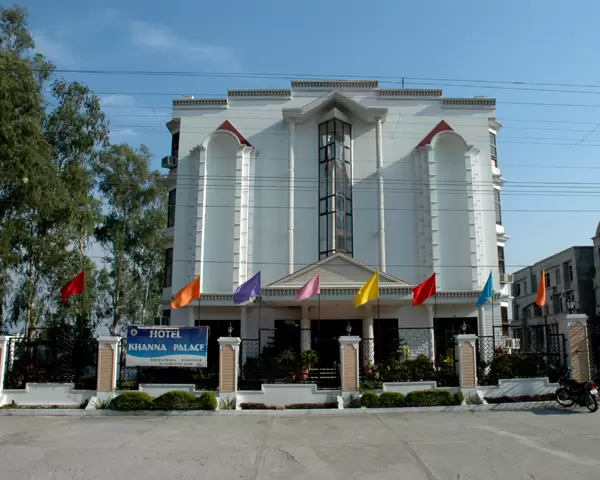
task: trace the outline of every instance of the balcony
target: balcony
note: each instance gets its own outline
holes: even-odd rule
[[[512,274],[504,273],[500,273],[500,284],[513,284],[514,282],[514,275]]]

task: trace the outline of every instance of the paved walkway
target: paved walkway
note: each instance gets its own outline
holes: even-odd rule
[[[443,480],[530,479],[596,479],[600,470],[600,413],[590,414],[575,410],[582,413],[566,413],[554,411],[524,412],[479,412],[287,417],[283,416],[133,417],[0,417],[0,476],[1,480],[34,479],[125,479],[129,480],[176,479],[378,479]]]

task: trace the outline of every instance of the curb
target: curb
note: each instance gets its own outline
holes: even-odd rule
[[[245,410],[195,411],[132,411],[122,412],[110,410],[50,409],[10,409],[0,410],[0,416],[69,416],[82,417],[129,416],[151,416],[155,417],[172,416],[234,416],[238,415],[281,416],[313,416],[336,415],[361,415],[399,413],[404,414],[433,412],[449,412],[517,411],[556,410],[567,412],[571,411],[553,402],[521,402],[498,404],[450,406],[440,407],[427,407],[355,409],[317,409],[295,410]]]

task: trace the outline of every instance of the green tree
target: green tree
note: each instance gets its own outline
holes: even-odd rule
[[[128,324],[145,324],[156,316],[161,292],[161,274],[163,266],[164,252],[161,233],[166,221],[166,189],[159,172],[150,170],[151,153],[143,146],[137,151],[124,144],[112,146],[103,152],[96,168],[99,189],[106,204],[104,214],[96,232],[96,238],[107,254],[106,261],[109,266],[111,283],[111,307],[112,321],[109,327],[111,334],[115,334],[120,326]]]
[[[44,100],[40,85],[49,75],[50,68],[40,56],[31,56],[34,43],[27,28],[27,13],[23,8],[0,9],[0,323],[5,318],[3,309],[8,293],[11,274],[22,259],[20,248],[29,233],[21,220],[28,210],[28,206],[40,201],[47,193],[46,177],[48,173],[46,161],[49,149],[43,133]]]

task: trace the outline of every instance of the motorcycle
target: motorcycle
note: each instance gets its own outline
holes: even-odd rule
[[[557,403],[564,407],[570,407],[576,404],[587,407],[590,412],[596,412],[598,409],[598,391],[595,383],[591,381],[583,382],[577,382],[568,378],[570,372],[570,368],[564,377],[559,378],[559,382],[560,388],[556,391],[555,396]]]

